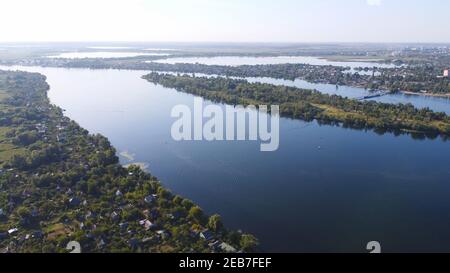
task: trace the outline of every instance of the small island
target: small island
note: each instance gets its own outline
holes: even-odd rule
[[[198,77],[187,75],[175,75],[156,73],[152,73],[143,77],[149,81],[169,88],[199,96],[215,102],[221,102],[233,105],[279,105],[281,116],[309,121],[316,120],[321,123],[338,125],[358,129],[373,129],[379,133],[390,132],[397,134],[407,133],[417,137],[429,137],[433,138],[440,136],[447,140],[450,135],[450,117],[444,113],[437,113],[427,109],[417,109],[410,105],[401,104],[397,105],[343,98],[335,95],[330,96],[316,91],[276,85],[259,83],[250,83],[245,80],[234,79],[219,77]]]

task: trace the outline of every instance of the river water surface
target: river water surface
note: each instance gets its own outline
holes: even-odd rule
[[[183,63],[213,65],[233,66],[250,65],[288,64],[299,64],[322,65],[328,65],[353,68],[363,67],[367,67],[371,68],[375,67],[384,68],[388,68],[395,67],[395,65],[391,64],[362,61],[354,61],[350,62],[338,61],[331,61],[324,58],[305,56],[287,56],[265,57],[252,57],[230,56],[220,56],[218,57],[177,57],[164,59],[156,61],[156,62],[172,64]]]
[[[65,114],[93,133],[100,133],[108,137],[121,154],[121,163],[146,163],[153,175],[157,176],[172,191],[196,202],[208,213],[219,213],[228,227],[253,233],[260,239],[262,250],[277,252],[364,252],[368,241],[379,241],[386,252],[450,251],[450,143],[439,140],[415,140],[409,136],[379,135],[371,131],[360,131],[282,118],[280,124],[280,150],[270,153],[262,153],[258,142],[176,142],[171,139],[170,129],[174,121],[170,116],[171,109],[178,104],[193,105],[193,96],[147,82],[140,77],[146,72],[134,71],[20,67],[21,70],[39,72],[47,76],[51,88],[49,92],[50,101],[66,110]]]

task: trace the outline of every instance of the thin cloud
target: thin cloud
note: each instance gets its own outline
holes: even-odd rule
[[[382,2],[382,0],[366,0],[367,5],[372,6],[381,6]]]

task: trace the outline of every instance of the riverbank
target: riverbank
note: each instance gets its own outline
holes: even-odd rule
[[[418,96],[429,97],[446,98],[450,99],[450,94],[446,94],[428,93],[420,93],[408,91],[398,91],[401,93],[407,95]]]

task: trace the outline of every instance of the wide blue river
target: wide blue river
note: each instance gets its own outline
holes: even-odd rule
[[[175,120],[169,116],[172,109],[177,104],[193,105],[193,96],[146,82],[141,77],[145,72],[133,71],[19,67],[23,70],[39,72],[47,76],[51,89],[48,94],[52,102],[66,110],[65,114],[93,133],[100,133],[108,137],[121,155],[122,164],[142,163],[172,191],[193,200],[209,213],[219,213],[228,227],[253,233],[259,238],[263,251],[286,252],[364,252],[368,241],[379,241],[386,252],[408,251],[413,252],[450,252],[450,143],[439,139],[416,140],[409,136],[380,135],[372,131],[362,131],[285,119],[280,121],[280,150],[269,153],[260,152],[258,142],[177,142],[171,139],[170,128]],[[396,99],[413,101],[417,104],[449,112],[449,101],[407,96]],[[342,87],[337,91],[335,86],[313,85],[322,92],[343,92],[349,95],[364,91]],[[299,86],[310,85],[304,82],[281,82],[277,83]],[[258,79],[262,81],[278,81],[271,79]]]

